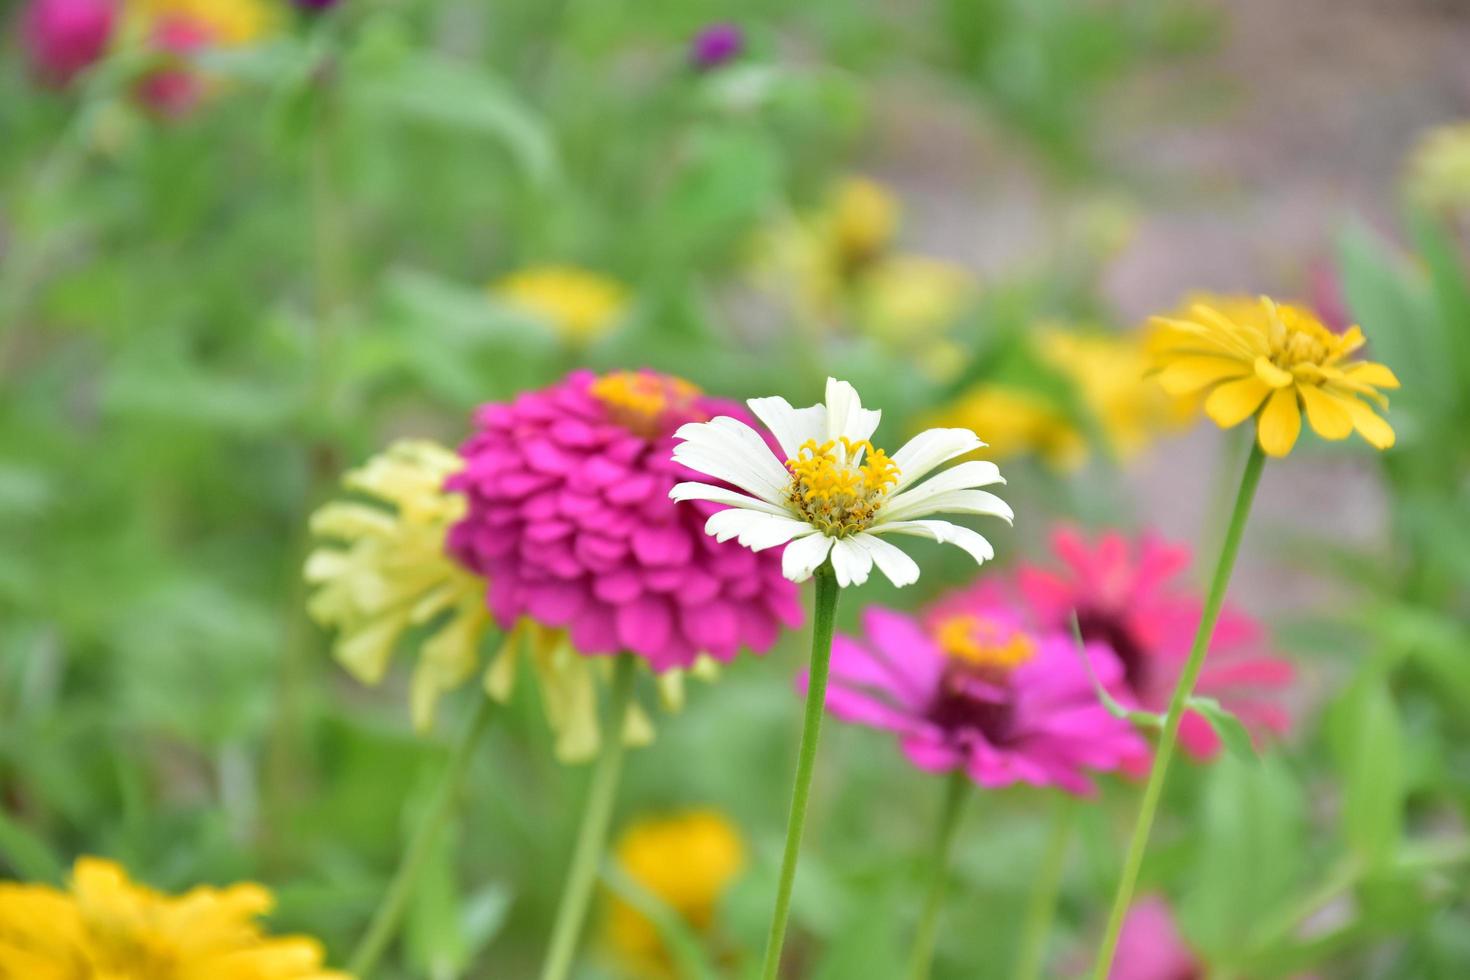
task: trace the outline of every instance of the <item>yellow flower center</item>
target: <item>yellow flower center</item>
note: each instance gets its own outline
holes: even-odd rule
[[[787,498],[804,519],[828,535],[839,538],[861,531],[871,525],[891,486],[898,482],[899,468],[882,450],[874,448],[868,440],[855,442],[845,438],[820,444],[811,439],[801,446],[796,456],[784,463],[791,475]]]
[[[1271,363],[1285,370],[1304,365],[1320,367],[1331,364],[1352,352],[1354,346],[1349,337],[1336,335],[1329,330],[1311,313],[1298,307],[1282,304],[1275,306],[1275,316],[1268,317],[1267,328]]]
[[[614,420],[636,434],[649,439],[662,433],[664,420],[671,413],[687,414],[695,401],[702,393],[698,387],[680,378],[649,372],[614,372],[598,378],[590,387],[590,392],[606,406]]]
[[[958,614],[942,620],[935,631],[935,638],[939,646],[947,655],[965,665],[986,670],[1007,672],[1028,661],[1035,655],[1036,647],[1034,640],[1024,632],[986,617],[970,614]]]

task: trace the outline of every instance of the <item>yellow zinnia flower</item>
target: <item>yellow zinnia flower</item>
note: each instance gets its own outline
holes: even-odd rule
[[[697,809],[674,815],[638,821],[626,830],[613,848],[613,860],[629,878],[683,919],[691,929],[707,939],[712,932],[718,903],[743,870],[746,858],[744,841],[735,825],[717,810]],[[607,943],[628,969],[638,977],[673,976],[673,964],[657,929],[641,912],[617,898],[610,903],[606,926]]]
[[[586,344],[607,334],[625,314],[628,306],[628,293],[623,285],[610,277],[571,266],[544,265],[527,268],[512,274],[490,285],[490,293],[544,323],[565,343],[576,345]]]
[[[237,884],[221,889],[199,886],[175,898],[130,882],[123,868],[106,860],[82,857],[75,866],[68,892],[46,886],[0,883],[0,980],[348,980],[347,975],[324,968],[324,948],[314,939],[300,936],[272,937],[256,921],[274,905],[270,892],[256,884]]]
[[[1233,318],[1206,304],[1196,304],[1187,315],[1154,320],[1161,333],[1155,345],[1160,382],[1169,393],[1183,396],[1207,390],[1205,414],[1226,429],[1255,416],[1259,445],[1270,456],[1284,456],[1293,448],[1299,435],[1303,410],[1314,430],[1325,439],[1342,440],[1355,430],[1377,449],[1387,449],[1394,444],[1394,432],[1367,402],[1386,409],[1388,400],[1377,389],[1400,386],[1390,368],[1374,362],[1348,360],[1366,341],[1357,325],[1340,335],[1332,333],[1309,310],[1260,298],[1260,316]]]
[[[364,499],[327,502],[311,517],[311,530],[326,541],[308,556],[304,576],[316,589],[306,606],[314,621],[338,632],[333,654],[358,681],[371,685],[381,682],[393,653],[411,631],[419,638],[418,657],[411,684],[411,713],[415,727],[422,731],[432,726],[439,697],[467,682],[481,664],[481,649],[492,625],[485,603],[485,582],[456,563],[444,549],[448,529],[465,513],[464,497],[443,491],[443,482],[463,464],[459,455],[430,441],[400,441],[344,477],[344,486]],[[556,757],[569,763],[593,758],[600,744],[596,689],[612,668],[608,658],[587,658],[573,651],[566,633],[522,620],[490,657],[482,679],[488,695],[503,703],[511,699],[521,660],[529,659],[556,742]],[[645,745],[653,739],[652,721],[638,705],[632,705],[623,735],[629,745]],[[662,703],[672,711],[682,704],[683,672],[675,670],[657,676]],[[713,663],[698,663],[693,673],[708,678],[713,672]]]
[[[1423,136],[1409,158],[1405,180],[1405,189],[1411,201],[1428,208],[1462,208],[1470,206],[1470,123],[1464,122],[1435,128]]]

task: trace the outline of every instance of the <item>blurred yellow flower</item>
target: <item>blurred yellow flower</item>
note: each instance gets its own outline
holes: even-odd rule
[[[792,296],[802,316],[828,326],[845,322],[889,348],[903,353],[933,379],[946,380],[959,372],[965,352],[945,333],[979,292],[975,278],[965,267],[942,259],[893,251],[900,214],[899,203],[884,186],[864,177],[847,177],[834,186],[823,208],[769,228],[755,243],[755,274],[773,291]]]
[[[1150,363],[1149,352],[1139,338],[1096,332],[1081,332],[1053,328],[1042,331],[1037,342],[1040,359],[1071,381],[1084,406],[1095,420],[1112,456],[1124,461],[1148,447],[1162,430],[1176,426],[1188,416],[1179,403],[1145,382]]]
[[[205,30],[211,43],[229,46],[243,45],[259,39],[275,29],[278,15],[275,6],[263,0],[128,0],[130,14],[149,27],[171,21],[186,23]]]
[[[746,866],[745,844],[736,826],[715,809],[697,809],[669,816],[642,820],[629,827],[615,845],[612,858],[630,879],[683,919],[693,931],[707,939],[712,932],[718,903]],[[633,974],[641,978],[674,976],[673,964],[654,923],[621,899],[613,899],[607,912],[606,931],[608,945]]]
[[[480,665],[482,647],[492,625],[485,603],[485,581],[460,567],[445,551],[448,528],[464,513],[463,497],[443,491],[444,480],[463,465],[459,455],[430,441],[400,441],[344,477],[344,487],[363,499],[329,501],[311,517],[311,530],[325,542],[308,556],[304,576],[315,588],[306,608],[316,622],[338,633],[333,654],[358,681],[371,685],[382,681],[393,653],[411,631],[418,641],[418,657],[411,682],[410,701],[414,726],[422,731],[432,726],[438,698],[468,681]],[[584,761],[596,755],[600,740],[596,690],[610,670],[609,658],[584,657],[573,650],[565,633],[522,620],[490,655],[483,679],[488,695],[503,703],[512,697],[520,663],[529,659],[556,744],[556,756],[564,762]],[[640,746],[653,740],[653,727],[647,714],[634,704],[623,733],[628,744]],[[656,679],[665,706],[675,710],[682,702],[683,671],[667,671]],[[714,665],[699,663],[695,675],[709,677]]]
[[[898,225],[899,207],[895,198],[879,183],[863,177],[847,177],[837,185],[827,212],[818,219],[839,269],[846,277],[889,250]]]
[[[955,263],[922,256],[902,254],[888,257],[873,265],[855,287],[855,317],[861,330],[889,347],[908,352],[929,377],[941,381],[952,379],[963,366],[964,351],[944,334],[978,294],[978,285],[969,271]]]
[[[256,921],[274,905],[270,892],[256,884],[237,884],[223,888],[197,887],[175,898],[132,883],[120,866],[105,860],[84,857],[76,863],[68,892],[46,886],[0,883],[0,978],[7,980],[348,980],[347,975],[324,968],[324,948],[314,939],[300,936],[272,937]]]
[[[1400,384],[1389,367],[1373,362],[1348,360],[1366,343],[1360,327],[1354,326],[1342,334],[1333,334],[1309,310],[1260,298],[1258,313],[1234,318],[1207,304],[1196,304],[1186,316],[1155,318],[1160,332],[1154,343],[1160,383],[1170,394],[1185,395],[1208,391],[1203,410],[1224,429],[1256,417],[1258,443],[1268,455],[1283,456],[1291,451],[1299,435],[1303,410],[1314,430],[1323,438],[1340,441],[1355,430],[1378,450],[1393,446],[1395,432],[1368,404],[1387,409],[1387,399],[1378,388],[1396,389]]]
[[[974,387],[924,421],[920,427],[965,427],[979,434],[988,445],[975,454],[995,462],[1026,454],[1034,454],[1056,469],[1074,469],[1088,458],[1085,437],[1050,400],[1037,391],[1018,385],[1003,383],[983,383]]]
[[[492,295],[545,323],[566,344],[579,345],[589,343],[607,334],[625,314],[629,303],[627,290],[621,283],[607,276],[571,266],[545,265],[526,268],[495,282],[489,287]]]
[[[1424,207],[1434,209],[1449,209],[1470,207],[1470,121],[1433,128],[1423,136],[1408,158],[1405,179],[1405,190],[1410,200]]]

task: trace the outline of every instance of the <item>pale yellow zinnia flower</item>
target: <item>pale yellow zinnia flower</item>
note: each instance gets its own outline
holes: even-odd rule
[[[565,343],[572,345],[587,344],[609,333],[625,315],[629,304],[628,290],[621,283],[608,276],[572,266],[542,265],[523,269],[499,280],[489,286],[491,294],[545,324]]]
[[[1223,429],[1256,418],[1259,446],[1271,457],[1289,454],[1299,436],[1303,411],[1315,432],[1327,440],[1341,440],[1356,431],[1378,450],[1393,446],[1395,432],[1372,408],[1386,409],[1388,402],[1379,389],[1396,389],[1400,384],[1391,370],[1382,364],[1351,359],[1366,341],[1357,325],[1338,335],[1327,329],[1309,310],[1260,298],[1258,315],[1232,317],[1206,304],[1197,304],[1186,315],[1155,319],[1161,333],[1154,343],[1160,382],[1166,391],[1180,396],[1208,391],[1203,410]]]
[[[237,884],[222,888],[198,887],[174,897],[131,882],[121,867],[104,859],[82,858],[76,863],[68,891],[41,885],[0,883],[0,978],[11,980],[343,980],[348,975],[326,969],[321,943],[304,936],[273,937],[257,921],[273,907],[272,894],[257,884]]]
[[[486,582],[459,566],[444,550],[448,529],[464,514],[464,498],[443,490],[444,481],[463,464],[459,455],[431,441],[400,441],[344,477],[344,487],[361,498],[328,502],[313,515],[310,528],[323,542],[308,558],[304,575],[316,589],[308,601],[308,613],[320,624],[337,632],[334,655],[355,678],[369,685],[382,681],[394,652],[412,636],[417,641],[417,659],[411,683],[411,713],[416,729],[427,730],[433,723],[436,705],[443,695],[469,681],[485,659],[483,680],[488,695],[503,703],[511,698],[522,662],[532,669],[555,741],[556,755],[564,761],[583,761],[596,755],[600,740],[597,687],[610,674],[609,658],[588,658],[573,651],[566,633],[522,620],[484,659],[482,649],[492,625],[485,603]],[[640,745],[653,740],[653,724],[636,703],[630,710],[624,733],[627,744]],[[667,671],[656,679],[664,706],[675,710],[682,702],[683,671]],[[696,675],[710,677],[713,664],[700,664]]]
[[[678,915],[700,937],[708,941],[713,934],[719,902],[744,869],[746,861],[745,844],[736,826],[720,812],[710,809],[697,809],[663,817],[644,819],[628,827],[613,847],[613,860],[631,880]],[[626,902],[615,898],[610,903],[606,923],[606,941],[619,960],[637,977],[673,977],[674,964],[654,923]]]

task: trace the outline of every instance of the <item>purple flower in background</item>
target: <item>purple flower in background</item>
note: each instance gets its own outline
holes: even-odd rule
[[[339,0],[293,0],[294,5],[299,9],[311,13],[316,13],[326,11],[337,4]]]
[[[23,15],[22,32],[28,56],[35,74],[45,84],[60,87],[67,85],[78,74],[100,59],[112,35],[118,8],[114,0],[32,0]]]
[[[745,41],[741,27],[732,23],[718,23],[709,26],[700,31],[691,42],[689,55],[691,64],[698,70],[712,70],[738,57],[743,50]]]

